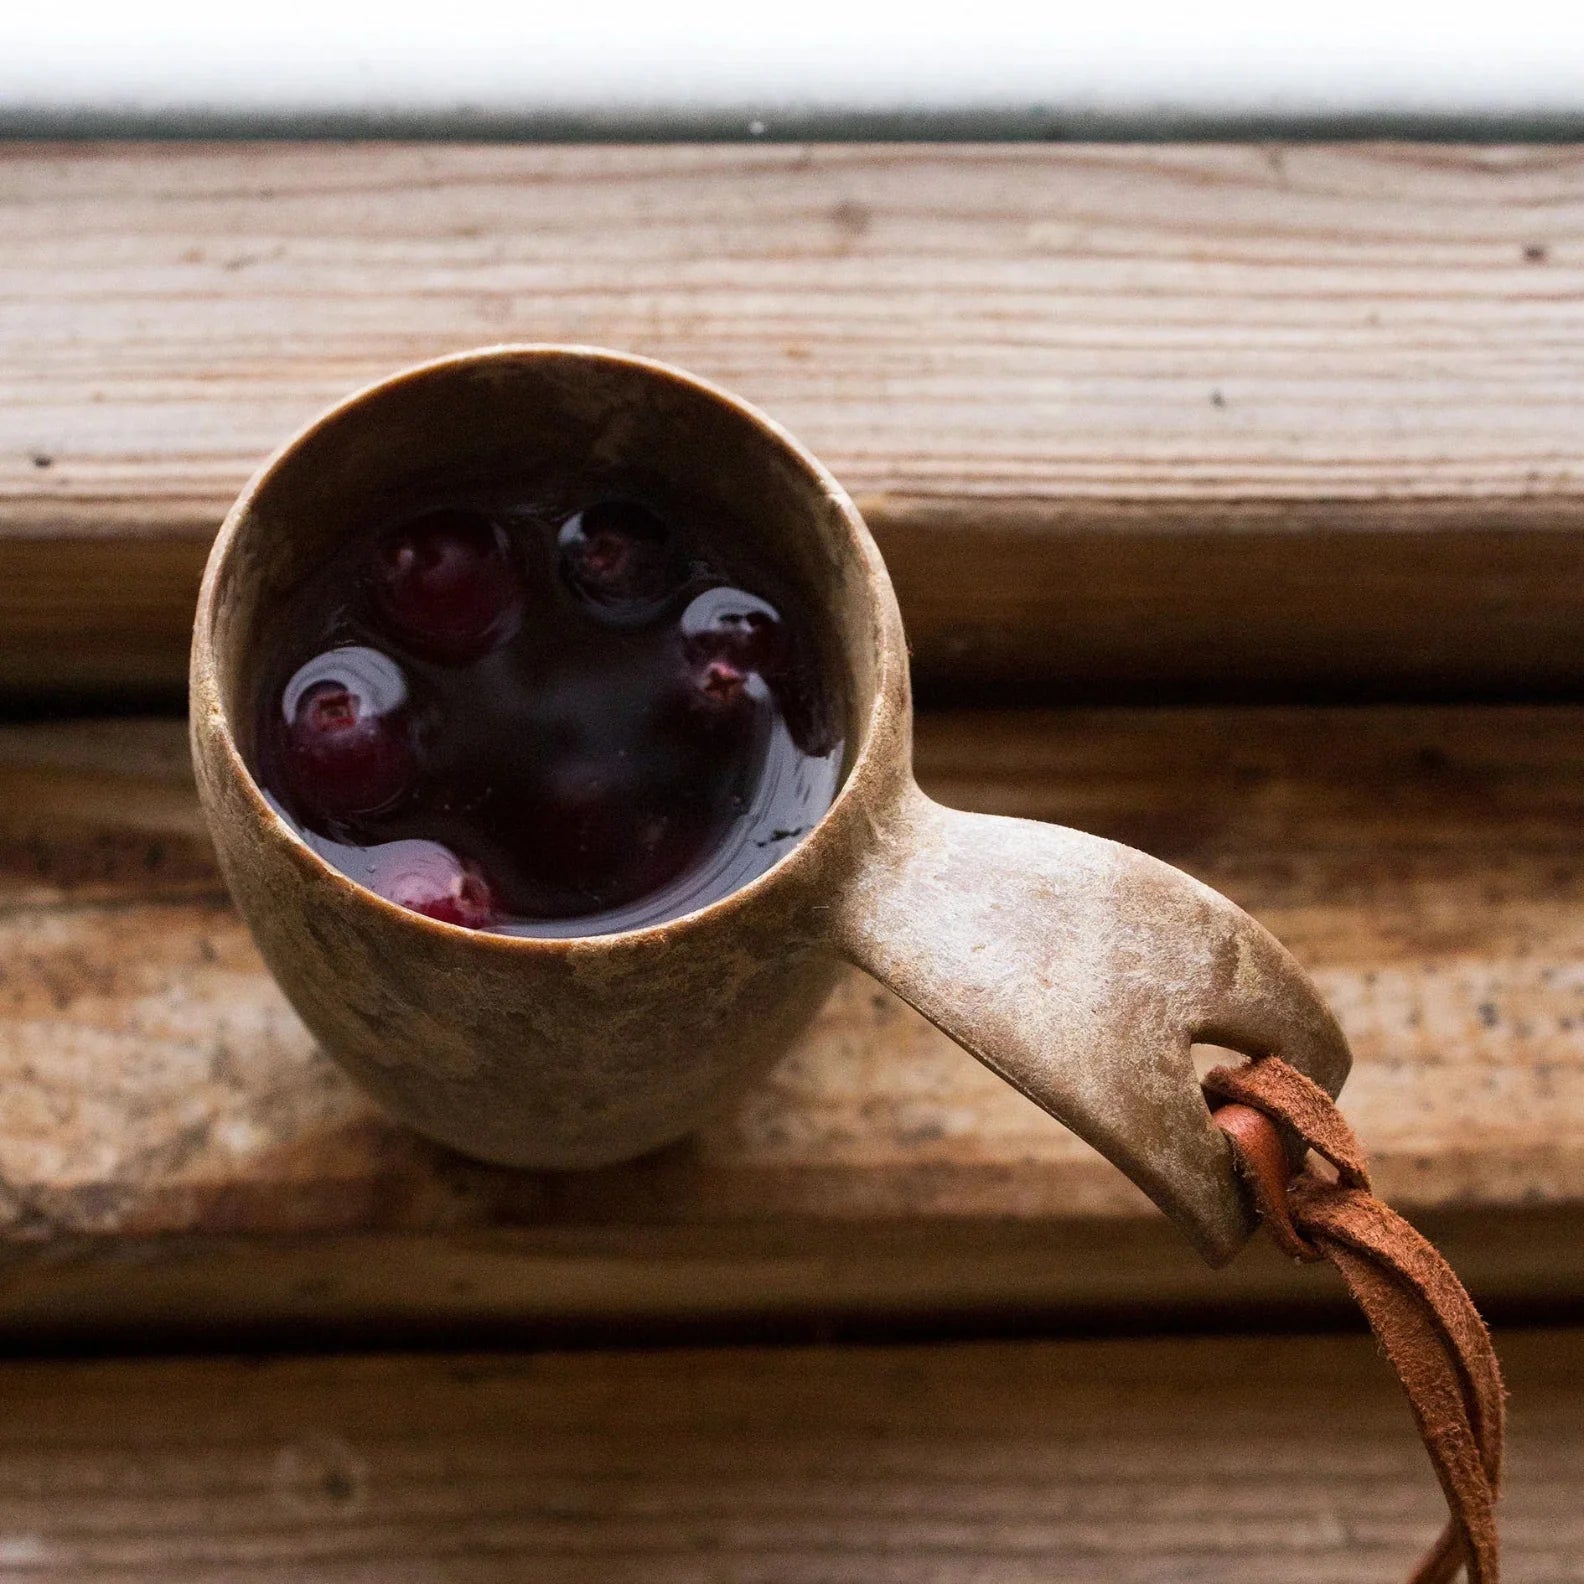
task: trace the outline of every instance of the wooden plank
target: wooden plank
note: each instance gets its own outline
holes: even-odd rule
[[[1252,1263],[1226,1288],[1177,1253],[1144,1200],[1110,1167],[868,980],[852,974],[795,1053],[735,1111],[689,1142],[627,1167],[563,1177],[487,1170],[425,1144],[377,1115],[318,1053],[265,974],[213,871],[190,786],[178,720],[11,727],[0,734],[0,1221],[12,1250],[35,1264],[0,1297],[0,1314],[89,1326],[121,1311],[157,1327],[182,1316],[382,1315],[406,1323],[443,1309],[441,1273],[459,1314],[611,1314],[697,1315],[928,1307],[929,1296],[979,1311],[1067,1302],[1078,1308],[1160,1300],[1201,1307],[1226,1294],[1279,1303],[1314,1289],[1307,1277]],[[1389,1197],[1414,1214],[1436,1216],[1492,1295],[1525,1304],[1584,1294],[1584,820],[1584,708],[1557,707],[1110,711],[923,717],[918,755],[924,782],[947,802],[1073,823],[1146,846],[1235,896],[1291,943],[1336,1005],[1360,1059],[1347,1099]],[[400,1249],[437,1277],[416,1304],[389,1277]],[[314,1255],[260,1253],[259,1238],[322,1240]],[[132,1246],[178,1263],[137,1273],[125,1264]],[[539,1260],[543,1281],[526,1289],[510,1262]]]
[[[1440,1498],[1387,1371],[1364,1338],[1260,1339],[518,1356],[440,1356],[10,1364],[0,1369],[7,1410],[0,1440],[0,1569],[27,1584],[507,1584],[698,1584],[1029,1584],[1214,1580],[1218,1584],[1397,1584],[1438,1526]],[[1576,1497],[1584,1476],[1584,1336],[1570,1331],[1510,1334],[1503,1341],[1513,1396],[1503,1575],[1520,1584],[1584,1581],[1584,1526]]]
[[[35,690],[180,686],[197,569],[218,516],[254,462],[315,409],[363,380],[430,353],[517,337],[601,342],[675,359],[740,389],[806,437],[861,499],[893,566],[925,682],[944,687],[1036,682],[1049,692],[1437,694],[1576,690],[1584,675],[1577,633],[1584,615],[1584,150],[1570,146],[698,146],[638,147],[13,145],[0,150],[0,686]]]

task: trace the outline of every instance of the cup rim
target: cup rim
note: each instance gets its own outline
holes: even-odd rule
[[[640,948],[666,943],[681,932],[728,919],[811,863],[857,800],[865,797],[883,769],[886,717],[909,712],[906,639],[890,577],[871,532],[849,494],[822,462],[785,427],[749,401],[713,381],[658,359],[583,343],[505,342],[444,354],[402,368],[359,387],[318,412],[276,447],[248,480],[223,519],[208,556],[198,595],[190,669],[190,713],[195,741],[205,730],[214,737],[261,826],[320,881],[389,916],[389,922],[487,950],[554,955]],[[305,843],[269,802],[238,748],[217,675],[213,610],[220,572],[244,519],[281,464],[313,435],[384,391],[449,370],[506,359],[525,361],[548,356],[583,358],[620,366],[691,389],[728,408],[788,455],[836,508],[862,566],[876,662],[871,701],[859,723],[859,742],[832,802],[804,837],[762,872],[725,895],[685,912],[639,927],[591,935],[519,936],[447,923],[400,906],[346,876]]]

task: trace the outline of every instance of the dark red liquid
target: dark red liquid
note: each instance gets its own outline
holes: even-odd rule
[[[272,615],[275,646],[259,658],[253,755],[265,791],[311,847],[353,879],[395,902],[449,923],[521,934],[574,935],[643,927],[725,896],[771,866],[816,822],[834,797],[841,775],[841,713],[813,624],[791,596],[720,548],[727,537],[624,498],[601,497],[560,510],[453,501],[355,534]]]

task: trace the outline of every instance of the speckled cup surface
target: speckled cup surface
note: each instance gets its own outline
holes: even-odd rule
[[[450,356],[398,374],[345,400],[294,437],[246,487],[217,536],[200,593],[191,667],[192,740],[200,794],[225,877],[273,974],[324,1048],[393,1113],[435,1139],[493,1162],[542,1168],[596,1167],[679,1138],[774,1064],[816,1011],[843,960],[861,965],[1135,1179],[1214,1262],[1228,1258],[1250,1230],[1245,1205],[1194,1078],[1194,1041],[1283,1055],[1335,1094],[1350,1062],[1341,1032],[1302,970],[1263,928],[1209,888],[1134,849],[1052,825],[951,811],[925,798],[913,781],[907,651],[896,600],[872,537],[841,486],[787,432],[728,392],[650,360],[587,348],[511,345]],[[770,869],[726,898],[656,926],[603,936],[543,939],[467,931],[399,908],[357,885],[315,855],[266,802],[237,745],[250,708],[250,664],[289,592],[373,500],[564,465],[584,458],[592,476],[631,470],[658,477],[741,525],[754,559],[793,583],[821,615],[849,705],[847,773],[833,805],[814,829]]]

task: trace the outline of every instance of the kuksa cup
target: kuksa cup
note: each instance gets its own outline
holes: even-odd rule
[[[1285,1058],[1335,1094],[1350,1065],[1344,1037],[1308,977],[1269,932],[1220,895],[1166,864],[1115,842],[1048,824],[953,811],[926,798],[913,780],[907,643],[888,574],[855,505],[824,467],[777,424],[725,390],[651,360],[581,347],[523,345],[464,352],[402,372],[343,401],[299,433],[249,483],[219,532],[201,589],[191,660],[192,736],[200,793],[225,877],[271,970],[315,1037],[388,1110],[429,1136],[479,1158],[529,1168],[589,1168],[635,1156],[683,1136],[777,1061],[811,1018],[845,962],[862,967],[1138,1182],[1213,1263],[1229,1259],[1252,1225],[1222,1137],[1209,1118],[1190,1053],[1195,1041]],[[640,472],[716,509],[818,617],[847,708],[845,776],[828,813],[770,869],[724,898],[652,927],[578,938],[527,938],[463,929],[394,906],[326,864],[273,809],[244,758],[251,658],[269,641],[287,596],[375,500],[395,500],[451,482],[531,475],[572,458],[596,481]]]

